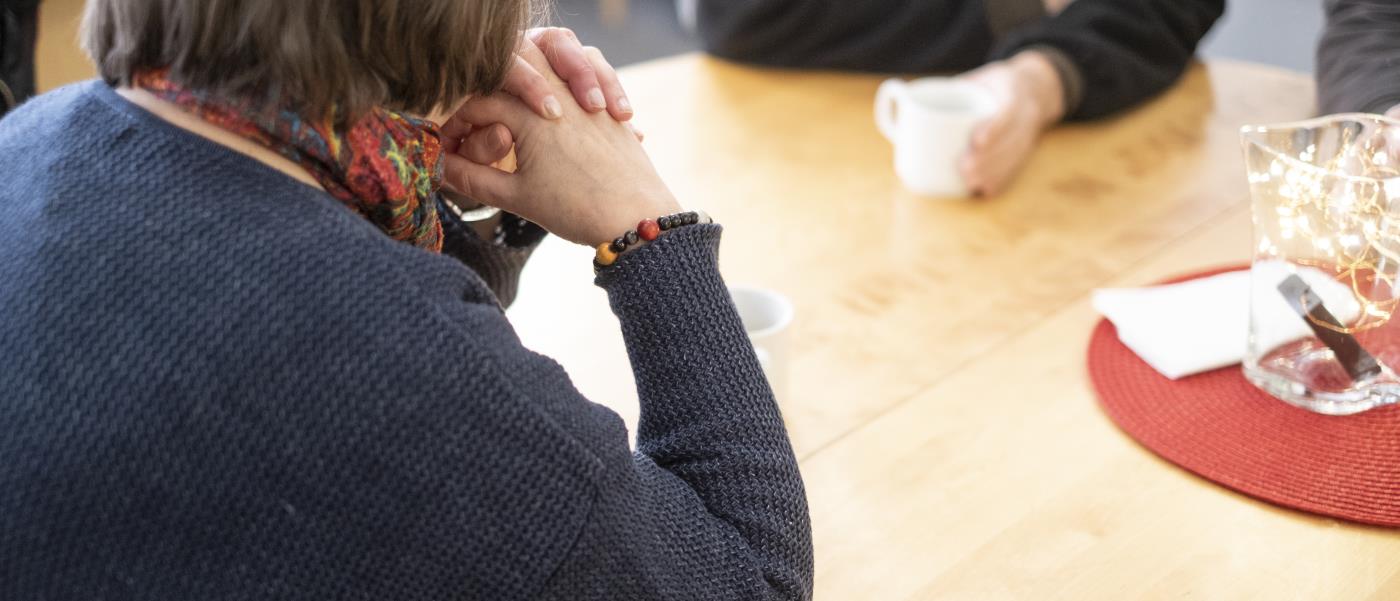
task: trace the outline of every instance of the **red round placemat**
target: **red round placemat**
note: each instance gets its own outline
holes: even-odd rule
[[[1346,417],[1320,415],[1286,404],[1251,385],[1237,365],[1173,381],[1159,374],[1119,341],[1114,325],[1103,319],[1094,331],[1088,349],[1088,371],[1105,412],[1126,433],[1148,449],[1180,467],[1226,487],[1270,503],[1332,517],[1373,525],[1400,527],[1400,406],[1393,405]],[[1172,280],[1182,281],[1240,269],[1233,266]]]

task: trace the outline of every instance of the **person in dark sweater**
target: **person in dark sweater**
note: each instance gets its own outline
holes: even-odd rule
[[[40,95],[0,121],[0,352],[0,599],[730,600],[811,598],[813,569],[810,526],[802,482],[780,413],[717,268],[721,227],[681,209],[620,117],[630,115],[614,73],[564,31],[547,30],[518,41],[526,2],[440,0],[176,2],[161,0],[89,0],[83,36],[103,78]],[[620,417],[582,397],[558,364],[523,347],[500,309],[515,270],[543,231],[598,247],[597,278],[622,326],[642,406],[634,453]],[[480,238],[439,195],[438,185],[508,212],[491,238]],[[518,161],[512,174],[489,165],[513,146]]]
[[[34,55],[36,43],[39,0],[0,0],[0,117],[34,94],[35,86]]]
[[[732,60],[779,67],[850,70],[889,73],[965,72],[962,76],[987,88],[996,98],[1001,108],[976,131],[960,168],[969,188],[984,195],[1003,190],[1033,149],[1042,131],[1058,122],[1100,118],[1141,103],[1174,84],[1189,63],[1198,44],[1224,11],[1224,0],[892,0],[853,2],[845,0],[681,0],[709,53]]]
[[[1325,4],[1326,25],[1317,50],[1317,89],[1319,110],[1324,114],[1348,112],[1364,112],[1384,114],[1400,120],[1400,4],[1378,0],[1327,0]]]

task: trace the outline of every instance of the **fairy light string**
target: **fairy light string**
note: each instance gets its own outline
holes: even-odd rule
[[[1374,128],[1345,128],[1341,130],[1339,152],[1320,164],[1316,163],[1317,144],[1310,144],[1295,158],[1275,154],[1267,172],[1251,176],[1252,183],[1277,182],[1276,208],[1281,238],[1310,241],[1317,255],[1326,255],[1327,259],[1289,258],[1292,262],[1335,273],[1338,280],[1347,283],[1360,310],[1354,323],[1342,327],[1307,316],[1308,320],[1316,325],[1347,334],[1354,334],[1384,326],[1400,307],[1400,298],[1395,297],[1396,277],[1390,273],[1400,267],[1400,221],[1389,213],[1384,180],[1400,176],[1395,153],[1382,132]]]

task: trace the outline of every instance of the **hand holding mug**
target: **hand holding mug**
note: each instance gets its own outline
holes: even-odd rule
[[[995,195],[1004,189],[1032,153],[1042,131],[1059,121],[1064,113],[1063,84],[1051,61],[1037,50],[1024,51],[1009,59],[990,63],[962,75],[958,79],[978,86],[990,95],[996,108],[974,131],[967,152],[957,166],[969,189],[975,194],[983,196]]]
[[[949,78],[933,77],[906,82],[898,79],[888,80],[879,87],[876,100],[876,121],[881,131],[894,145],[896,173],[907,188],[918,194],[948,198],[965,196],[969,190],[957,168],[959,159],[967,152],[973,131],[994,109],[991,97],[975,86]]]

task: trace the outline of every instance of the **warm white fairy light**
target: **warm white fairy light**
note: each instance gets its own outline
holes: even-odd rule
[[[1371,329],[1384,324],[1392,317],[1400,304],[1395,288],[1396,280],[1385,268],[1393,272],[1400,263],[1400,215],[1391,216],[1387,199],[1400,197],[1389,192],[1400,192],[1400,172],[1391,166],[1395,161],[1379,136],[1351,144],[1354,130],[1344,129],[1340,146],[1353,152],[1338,152],[1336,157],[1316,166],[1318,146],[1311,143],[1292,160],[1276,156],[1267,170],[1250,176],[1251,183],[1274,185],[1273,195],[1280,201],[1275,208],[1278,237],[1286,241],[1297,239],[1310,242],[1316,259],[1295,261],[1335,272],[1339,280],[1348,284],[1362,310],[1357,322],[1343,328],[1319,322],[1322,326],[1350,333]],[[1272,256],[1280,254],[1278,247],[1266,238],[1260,241],[1258,252]],[[1362,176],[1354,175],[1359,169],[1365,172]]]

